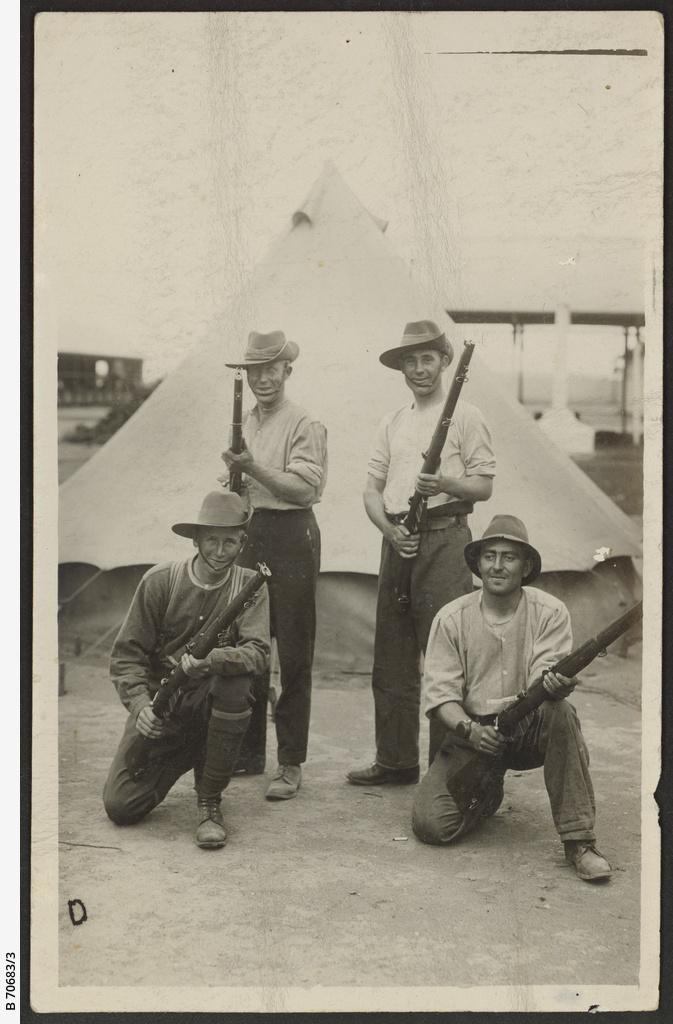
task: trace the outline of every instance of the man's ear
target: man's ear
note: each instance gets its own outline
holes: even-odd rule
[[[292,374],[293,368],[292,364],[288,362],[287,364],[286,362],[286,369],[285,376],[286,378],[290,376]]]
[[[531,572],[533,568],[533,559],[527,558],[524,562],[524,569],[522,574],[522,578],[526,578]]]
[[[245,531],[241,532],[240,537],[241,547],[242,547],[246,544],[248,537],[247,533]]]
[[[198,538],[196,534],[192,536],[192,539],[193,547],[198,550]]]
[[[441,353],[441,366],[442,370],[446,369],[450,365],[451,359],[446,353]]]

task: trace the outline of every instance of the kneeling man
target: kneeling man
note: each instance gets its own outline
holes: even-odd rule
[[[104,788],[104,806],[109,817],[118,825],[135,824],[160,803],[180,776],[193,768],[197,795],[196,844],[203,848],[219,848],[227,842],[220,806],[221,794],[230,781],[250,718],[250,695],[253,678],[267,672],[270,648],[268,595],[264,586],[256,592],[210,654],[200,661],[185,651],[186,644],[228,606],[255,572],[233,565],[247,539],[248,510],[238,494],[215,492],[206,495],[195,521],[173,525],[173,532],[191,539],[197,552],[185,561],[155,565],[142,577],[111,654],[111,679],[130,714]],[[178,661],[195,685],[180,693],[167,720],[153,715],[151,702],[163,678]],[[134,779],[126,766],[126,755],[138,732],[154,742],[146,770]]]
[[[572,639],[569,612],[561,600],[528,585],[541,572],[541,556],[529,542],[525,525],[512,515],[495,516],[481,540],[467,544],[464,554],[468,567],[483,580],[483,589],[453,600],[438,612],[433,622],[428,642],[424,675],[426,715],[439,721],[447,730],[444,742],[416,793],[413,809],[413,829],[418,838],[427,843],[446,845],[475,828],[482,818],[494,813],[502,799],[502,782],[506,769],[526,770],[542,766],[554,823],[564,845],[566,858],[582,880],[593,881],[609,878],[612,868],[595,847],[595,801],[589,770],[589,757],[574,707],[566,699],[578,682],[548,671],[555,663],[571,651]],[[494,726],[497,714],[522,690],[546,672],[550,698],[520,723],[517,733],[507,741]],[[476,750],[494,759],[490,781],[468,807],[460,807],[451,794],[451,780]]]

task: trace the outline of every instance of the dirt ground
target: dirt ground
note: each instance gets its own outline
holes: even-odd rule
[[[640,650],[634,647],[626,661],[613,655],[592,664],[574,698],[590,748],[598,808],[599,846],[615,867],[611,882],[594,886],[579,881],[564,862],[561,845],[553,829],[541,771],[507,775],[503,806],[478,832],[451,848],[427,847],[416,840],[409,825],[413,787],[357,788],[343,781],[347,768],[367,763],[372,751],[372,703],[367,678],[323,678],[316,680],[309,757],[298,799],[272,804],[262,799],[268,777],[236,777],[223,800],[230,839],[224,851],[200,851],[193,842],[195,800],[191,775],[183,777],[162,805],[140,825],[119,829],[106,818],[100,798],[104,779],[126,717],[108,680],[103,660],[68,665],[65,695],[60,698],[60,985],[325,986],[419,986],[636,984],[638,979],[640,883]],[[87,922],[73,928],[66,904],[76,898],[86,904]],[[269,768],[274,767],[271,725]]]

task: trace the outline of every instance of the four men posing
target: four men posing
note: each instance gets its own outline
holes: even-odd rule
[[[549,672],[550,699],[525,721],[525,730],[507,745],[494,726],[497,711],[526,684],[570,650],[569,612],[561,602],[526,585],[540,572],[540,559],[519,520],[498,516],[481,541],[472,542],[467,520],[475,502],[489,499],[496,467],[489,432],[481,413],[469,402],[457,402],[437,474],[418,474],[419,460],[445,403],[443,374],[453,359],[452,347],[435,323],[424,321],[407,324],[400,344],[379,357],[383,365],[401,372],[414,400],[382,420],[370,460],[364,500],[367,514],[382,534],[373,675],[376,754],[373,765],[347,773],[350,784],[417,783],[419,775],[420,656],[425,653],[426,712],[430,718],[430,769],[415,794],[412,826],[421,841],[446,844],[472,829],[499,806],[505,769],[543,765],[555,824],[580,878],[608,878],[611,868],[594,847],[593,798],[586,750],[574,709],[564,699],[576,683]],[[265,761],[270,635],[277,637],[281,690],[275,714],[279,765],[265,796],[276,801],[296,796],[307,751],[315,625],[315,591],[320,562],[320,534],[311,508],[321,497],[327,474],[326,428],[286,398],[285,387],[300,349],[279,330],[266,335],[253,332],[241,362],[257,403],[243,423],[244,451],[223,453],[226,466],[244,474],[250,513],[237,495],[219,491],[207,496],[195,522],[174,525],[174,531],[192,539],[197,553],[187,562],[158,565],[144,575],[112,652],[112,678],[130,715],[103,794],[107,813],[117,824],[133,824],[159,803],[179,776],[193,767],[198,800],[197,845],[221,847],[226,839],[219,798],[234,771],[263,772]],[[272,574],[267,586],[244,609],[220,647],[199,662],[183,649],[201,623],[232,598],[258,562],[266,562]],[[451,796],[450,780],[467,748],[493,757],[493,785],[474,806],[461,808]],[[177,658],[195,686],[179,694],[168,721],[156,719],[149,706],[163,673]],[[157,742],[156,753],[142,777],[133,779],[124,761],[135,731]],[[415,488],[427,500],[418,535],[410,535],[401,523]],[[401,561],[410,563],[409,608],[401,611],[393,583]],[[472,574],[482,577],[483,591],[473,591]]]

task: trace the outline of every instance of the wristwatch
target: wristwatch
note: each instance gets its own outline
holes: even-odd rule
[[[472,726],[472,720],[466,719],[458,722],[455,727],[454,731],[457,736],[462,739],[468,741],[470,737]]]

